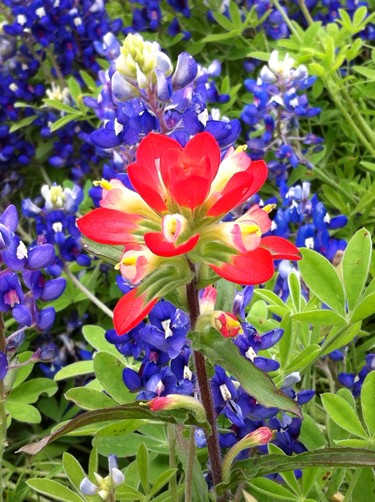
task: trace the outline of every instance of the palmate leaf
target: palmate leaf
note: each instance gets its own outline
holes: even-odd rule
[[[269,376],[255,366],[247,359],[240,354],[238,348],[233,344],[232,340],[225,338],[215,330],[211,329],[210,331],[203,333],[192,332],[190,336],[192,340],[193,349],[198,351],[205,355],[212,364],[217,364],[221,366],[232,375],[236,377],[240,383],[242,387],[262,405],[268,407],[276,407],[295,414],[301,418],[301,411],[296,402],[286,396],[281,390],[277,389]]]
[[[169,411],[163,411],[153,412],[139,402],[125,405],[112,407],[112,408],[96,410],[87,412],[80,415],[71,420],[61,427],[39,441],[23,446],[18,452],[28,453],[33,455],[39,452],[47,445],[67,434],[85,426],[95,423],[129,419],[139,419],[154,420],[183,425],[193,425],[210,431],[210,426],[206,420],[202,420],[191,411],[182,408]]]
[[[318,450],[305,452],[298,455],[292,456],[272,454],[249,459],[235,463],[233,469],[230,481],[226,484],[219,485],[219,490],[224,491],[229,488],[237,486],[245,480],[249,480],[256,477],[298,469],[313,467],[375,467],[375,451],[362,448],[323,448]]]

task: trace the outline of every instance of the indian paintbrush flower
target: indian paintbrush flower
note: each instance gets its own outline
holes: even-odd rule
[[[112,182],[102,181],[103,194],[101,206],[79,219],[77,223],[81,232],[91,240],[104,244],[125,246],[117,267],[131,286],[138,286],[120,300],[114,311],[114,323],[116,331],[121,334],[135,327],[150,311],[158,299],[170,291],[191,282],[192,276],[192,264],[197,264],[201,268],[210,269],[213,280],[217,279],[212,272],[230,281],[246,285],[261,283],[270,279],[274,271],[273,261],[280,259],[300,259],[297,247],[282,238],[261,235],[270,229],[271,223],[268,216],[268,208],[251,207],[244,216],[232,222],[219,222],[225,214],[254,195],[267,179],[267,167],[263,161],[252,161],[246,154],[243,147],[236,149],[230,148],[222,160],[219,145],[211,134],[204,132],[195,136],[183,147],[171,137],[153,133],[148,134],[139,145],[136,161],[128,166],[128,176],[135,191],[130,190],[117,179]]]

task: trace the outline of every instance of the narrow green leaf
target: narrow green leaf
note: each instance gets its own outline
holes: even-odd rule
[[[82,94],[82,92],[81,88],[79,84],[74,77],[69,77],[67,81],[68,87],[71,95],[76,104]]]
[[[287,306],[285,304],[281,299],[281,298],[271,291],[264,289],[254,289],[254,294],[258,296],[269,304],[272,305],[276,305],[283,309],[284,309],[286,313],[288,310]]]
[[[66,474],[70,482],[76,489],[78,492],[80,489],[80,484],[86,475],[83,469],[77,459],[72,455],[64,451],[63,456],[63,467]]]
[[[348,305],[350,311],[353,311],[360,298],[368,276],[371,261],[372,251],[372,242],[370,233],[365,229],[359,229],[349,242],[344,254],[342,262],[343,281]]]
[[[110,397],[104,393],[97,390],[83,387],[76,387],[68,390],[65,394],[66,399],[72,401],[76,404],[81,408],[87,410],[92,410],[105,408],[109,408],[117,405],[118,403]]]
[[[94,79],[90,76],[88,72],[81,70],[79,72],[88,89],[92,92],[94,92],[96,91],[98,87]]]
[[[307,311],[291,315],[292,319],[300,321],[306,323],[315,325],[338,326],[346,326],[346,320],[342,316],[331,310],[319,309]]]
[[[227,486],[223,484],[219,486],[220,492],[224,490],[228,487],[234,487],[244,480],[251,480],[256,477],[263,476],[274,473],[297,469],[303,469],[309,467],[375,467],[375,451],[362,448],[343,448],[324,448],[313,451],[309,451],[292,457],[284,455],[267,455],[255,458],[251,458],[236,463],[232,472],[232,476]]]
[[[321,347],[317,344],[312,344],[308,347],[307,347],[300,352],[297,357],[292,360],[288,365],[285,370],[286,373],[290,373],[302,370],[316,359],[317,359],[321,351]]]
[[[290,294],[294,308],[295,312],[297,313],[301,311],[301,287],[299,278],[296,273],[293,270],[288,276],[288,283]]]
[[[125,483],[122,483],[116,490],[116,500],[125,501],[129,500],[130,501],[135,501],[142,500],[144,499],[144,495],[140,492],[131,486]]]
[[[278,500],[295,501],[297,500],[295,496],[291,490],[284,486],[272,480],[263,478],[258,478],[253,480],[252,481],[251,486],[257,491],[274,499]]]
[[[94,373],[93,364],[93,360],[87,361],[80,361],[76,362],[64,367],[55,374],[54,381],[58,381],[78,376],[85,375],[92,373]]]
[[[339,349],[348,344],[357,336],[361,328],[361,322],[357,322],[349,326],[343,327],[336,327],[332,328],[323,343],[321,348],[322,350],[321,355],[326,355],[334,350]]]
[[[144,491],[147,495],[149,492],[149,457],[147,447],[143,441],[139,446],[137,454],[136,459],[138,470],[138,476]]]
[[[119,358],[112,354],[105,352],[98,352],[94,359],[94,368],[95,374],[100,384],[107,393],[119,404],[125,404],[134,401],[134,397],[126,387],[122,378],[122,373],[126,366]]]
[[[50,496],[52,499],[57,500],[61,502],[80,502],[84,501],[83,497],[78,495],[68,488],[55,481],[47,479],[39,479],[36,478],[25,481],[29,486],[36,491],[41,494]]]
[[[60,111],[62,111],[69,114],[75,114],[79,113],[76,109],[60,101],[53,99],[52,99],[47,98],[43,100],[45,104]]]
[[[223,337],[216,330],[212,329],[204,333],[191,333],[192,344],[194,349],[201,352],[207,357],[211,364],[219,364],[224,368],[232,375],[236,377],[241,384],[243,388],[261,404],[267,407],[277,407],[281,409],[289,411],[301,417],[301,412],[299,407],[296,402],[287,397],[283,392],[276,388],[269,376],[257,368],[247,359],[241,355],[232,340]]]
[[[367,435],[360,421],[352,407],[348,404],[346,400],[337,394],[325,393],[321,395],[322,403],[326,411],[332,420],[343,429],[362,438],[367,438]]]
[[[314,419],[308,415],[305,415],[301,426],[301,430],[299,438],[302,443],[310,450],[314,450],[326,446],[327,442],[325,438],[323,433]]]
[[[157,494],[170,480],[175,474],[177,470],[178,469],[172,468],[165,470],[156,480],[153,484],[152,488],[150,492],[150,496],[153,496]]]
[[[50,128],[51,132],[54,132],[67,124],[72,121],[76,120],[81,117],[81,113],[76,113],[74,114],[69,114],[62,117],[55,122],[54,122]]]
[[[29,116],[15,123],[10,127],[9,132],[11,133],[16,131],[31,124],[32,124],[37,117],[37,115],[31,115],[33,116]]]
[[[144,419],[153,420],[184,425],[194,425],[208,430],[211,430],[207,422],[197,418],[191,410],[181,409],[176,409],[169,412],[165,411],[153,412],[139,402],[129,404],[106,409],[89,411],[77,416],[52,433],[37,442],[26,445],[19,450],[30,454],[35,454],[42,450],[46,445],[69,433],[87,425],[118,420],[133,419]]]
[[[123,254],[123,246],[116,246],[101,244],[95,242],[83,236],[82,235],[81,241],[82,239],[82,245],[85,250],[101,258],[103,258],[107,261],[109,261],[115,265],[115,264],[119,263],[120,259]]]
[[[375,371],[370,371],[366,377],[363,384],[361,392],[361,404],[363,417],[367,427],[370,436],[375,439]]]
[[[360,321],[369,317],[375,313],[375,292],[366,296],[359,302],[354,311],[351,318],[351,322],[355,322]]]
[[[318,253],[308,248],[304,248],[300,250],[303,258],[299,263],[299,267],[304,281],[314,294],[324,303],[330,307],[340,315],[345,316],[345,309],[344,290],[338,275],[335,269],[327,259]]]

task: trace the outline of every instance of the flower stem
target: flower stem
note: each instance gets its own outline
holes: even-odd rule
[[[3,492],[4,488],[3,483],[3,474],[2,469],[4,450],[6,445],[7,437],[7,426],[5,404],[5,398],[4,385],[3,381],[0,381],[0,502],[4,501],[3,500]],[[5,353],[6,344],[5,333],[5,329],[1,312],[0,315],[0,350]]]
[[[169,455],[169,468],[177,468],[176,457],[176,439],[175,424],[168,424],[168,433]],[[170,479],[169,484],[170,494],[171,500],[178,500],[176,474]]]
[[[200,398],[206,412],[207,419],[211,427],[211,435],[206,434],[206,439],[214,486],[218,484],[222,481],[222,473],[221,456],[217,431],[216,418],[211,391],[210,385],[207,373],[204,355],[194,350],[194,358],[196,374],[198,382]],[[194,330],[198,318],[200,314],[196,275],[193,279],[186,287],[188,305],[189,309],[191,330]],[[194,264],[189,263],[193,272],[195,272]]]
[[[185,477],[185,497],[184,502],[193,502],[192,495],[193,476],[194,464],[196,458],[195,433],[194,434],[195,428],[191,426],[190,430],[190,434],[188,446],[188,454],[186,470]]]
[[[82,284],[77,278],[70,270],[68,266],[64,263],[64,271],[69,278],[78,289],[86,295],[88,299],[94,303],[97,306],[106,314],[111,318],[113,318],[113,312]]]

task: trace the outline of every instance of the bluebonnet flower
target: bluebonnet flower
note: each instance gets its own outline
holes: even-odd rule
[[[320,113],[320,109],[309,107],[307,96],[303,92],[314,83],[316,77],[309,77],[305,66],[301,65],[294,69],[295,61],[287,54],[281,60],[278,51],[272,51],[268,66],[263,66],[257,80],[245,79],[245,88],[253,95],[253,103],[244,106],[241,116],[242,121],[249,126],[248,143],[253,158],[266,158],[269,162],[270,175],[275,178],[278,184],[287,178],[289,167],[295,168],[299,164],[304,164],[309,167],[313,167],[305,156],[309,149],[315,151],[319,146],[322,140],[309,134],[301,136],[299,132],[299,122],[301,118],[310,118]]]
[[[266,350],[275,345],[281,338],[283,334],[283,329],[275,329],[261,335],[248,323],[242,323],[244,334],[238,336],[234,339],[234,343],[238,346],[241,354],[252,362],[255,366],[264,371],[268,372],[277,370],[279,367],[279,363],[275,360],[260,356],[257,355],[259,350]]]
[[[109,475],[104,478],[95,472],[94,474],[96,482],[96,484],[91,481],[86,477],[80,482],[80,490],[83,495],[90,496],[98,495],[103,500],[109,500],[109,497],[113,498],[117,487],[124,483],[125,477],[121,470],[118,468],[117,457],[114,455],[109,455],[108,460],[108,467]]]
[[[345,387],[350,389],[355,397],[359,396],[361,391],[362,385],[368,373],[375,370],[375,354],[370,353],[366,356],[365,360],[365,364],[358,374],[352,373],[344,373],[346,372],[339,373],[338,377],[339,383]]]

